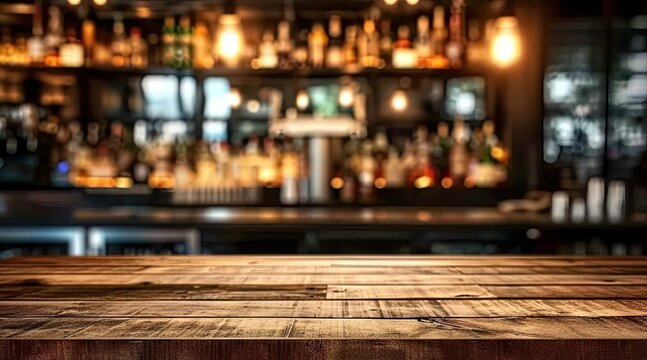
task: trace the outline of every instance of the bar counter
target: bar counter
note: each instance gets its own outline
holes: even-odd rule
[[[283,359],[494,359],[643,359],[647,351],[647,257],[546,257],[316,256],[306,257],[274,256],[224,256],[216,257],[96,257],[84,258],[50,257],[17,258],[0,261],[0,359],[84,359],[145,358],[168,359],[192,358]]]
[[[209,228],[238,227],[243,226],[301,228],[324,227],[374,227],[387,226],[393,228],[411,228],[484,227],[488,228],[505,227],[529,227],[536,226],[556,228],[630,228],[647,229],[647,214],[637,213],[626,221],[615,223],[603,222],[595,223],[583,222],[577,223],[552,221],[549,214],[527,213],[506,214],[500,212],[495,208],[445,208],[423,207],[224,207],[200,207],[192,208],[170,207],[126,206],[105,207],[57,208],[35,207],[13,208],[9,211],[0,212],[0,226],[26,225],[117,226],[188,226],[200,228]]]

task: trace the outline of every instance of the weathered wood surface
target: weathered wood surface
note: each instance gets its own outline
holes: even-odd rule
[[[0,359],[179,358],[383,359],[517,359],[647,359],[647,258],[563,257],[465,257],[383,256],[353,257],[224,256],[220,257],[113,257],[79,258],[47,257],[0,260]]]

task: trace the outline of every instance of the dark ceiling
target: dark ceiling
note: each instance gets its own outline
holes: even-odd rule
[[[388,5],[382,0],[234,0],[236,12],[244,19],[253,20],[276,20],[293,16],[297,19],[326,19],[333,14],[339,14],[345,19],[361,19],[368,8],[375,5],[383,12],[393,16],[414,17],[422,13],[430,14],[435,4],[449,6],[452,0],[421,0],[415,5],[410,5],[404,0],[400,0],[394,5]],[[42,0],[42,4],[56,4],[68,13],[76,13],[80,19],[92,13],[100,19],[112,20],[117,13],[125,19],[142,17],[143,8],[147,19],[160,19],[167,15],[194,14],[207,17],[223,12],[226,0],[107,0],[106,5],[100,6],[93,5],[93,0],[82,0],[80,5],[72,6],[65,0]],[[0,0],[0,25],[30,24],[34,1],[18,0]],[[507,0],[467,0],[468,10],[474,15],[483,16]]]

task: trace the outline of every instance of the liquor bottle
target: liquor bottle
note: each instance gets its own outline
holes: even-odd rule
[[[148,66],[148,47],[146,41],[142,37],[141,30],[137,27],[132,27],[130,37],[129,39],[131,52],[130,63],[132,67],[140,68],[144,68]]]
[[[406,172],[404,161],[400,158],[397,150],[394,146],[389,147],[388,156],[385,162],[384,169],[385,178],[386,182],[386,187],[391,188],[400,188],[405,186],[406,182],[405,176]]]
[[[413,148],[415,160],[411,175],[414,186],[418,188],[426,188],[434,185],[436,177],[436,172],[431,161],[431,153],[429,145],[429,136],[428,129],[424,126],[419,126],[416,130],[414,137]]]
[[[465,34],[464,27],[465,23],[464,16],[464,5],[463,0],[453,0],[450,12],[449,29],[449,42],[447,43],[446,54],[449,61],[449,65],[453,68],[458,68],[463,67],[465,51]]]
[[[293,149],[291,141],[287,140],[285,144],[284,151],[281,158],[281,191],[280,196],[282,204],[292,205],[298,203],[299,199],[299,154]]]
[[[450,175],[449,170],[449,164],[448,155],[451,148],[452,142],[449,136],[449,128],[446,122],[439,122],[437,129],[437,133],[431,138],[431,151],[433,163],[437,169],[437,174],[441,179]]]
[[[346,26],[345,33],[345,39],[343,47],[344,57],[344,67],[346,71],[351,72],[357,71],[359,68],[359,57],[357,43],[357,38],[358,28],[356,25]]]
[[[389,148],[388,139],[385,132],[382,129],[376,132],[373,142],[372,155],[375,161],[374,186],[379,189],[385,188],[387,184],[386,173],[386,160],[387,162]]]
[[[281,180],[281,155],[274,139],[268,136],[264,141],[264,152],[261,163],[259,167],[259,180],[264,187],[275,187],[280,186]]]
[[[27,41],[27,47],[30,58],[32,64],[41,64],[44,59],[43,27],[42,24],[42,6],[40,1],[34,2],[34,15],[32,29],[32,35]]]
[[[308,46],[308,39],[309,31],[306,29],[301,29],[297,34],[295,40],[295,45],[291,53],[292,64],[295,68],[302,69],[308,66],[309,57]]]
[[[15,44],[15,51],[14,62],[19,65],[27,65],[30,63],[30,59],[27,48],[27,42],[26,44],[27,39],[23,36],[17,36]]]
[[[467,140],[469,137],[467,128],[463,120],[458,117],[454,122],[454,127],[452,133],[453,142],[449,154],[449,170],[451,178],[456,182],[461,182],[467,174],[469,158],[466,147]]]
[[[345,144],[341,186],[339,195],[342,202],[347,203],[354,203],[357,199],[358,182],[357,181],[357,169],[359,165],[358,142],[356,140],[352,140]]]
[[[11,32],[9,28],[3,28],[2,33],[0,45],[0,64],[10,64],[14,61],[12,60],[14,51],[14,47],[11,35]]]
[[[176,66],[183,68],[190,68],[193,64],[193,40],[192,42],[193,32],[191,26],[190,18],[187,16],[180,17],[179,26],[176,30]]]
[[[59,46],[64,42],[63,33],[63,17],[57,6],[50,6],[48,9],[49,18],[48,29],[43,41],[44,41],[45,56],[44,61],[45,65],[50,66],[59,66]]]
[[[380,50],[379,35],[376,28],[376,20],[367,17],[364,21],[363,26],[358,38],[358,45],[360,64],[362,67],[379,68],[384,66],[380,58]]]
[[[487,59],[487,50],[485,42],[482,38],[481,33],[480,25],[477,20],[473,20],[469,22],[468,33],[468,42],[466,48],[466,64],[471,65],[477,66],[485,63]]]
[[[130,47],[128,42],[126,38],[125,27],[123,22],[120,17],[116,17],[113,24],[113,36],[111,45],[112,53],[112,62],[113,66],[118,67],[125,67],[130,65]]]
[[[343,43],[342,36],[342,28],[341,17],[337,15],[332,15],[329,20],[329,36],[330,38],[329,45],[326,51],[326,67],[331,68],[341,68],[344,63],[344,58],[342,48]]]
[[[76,37],[76,33],[74,29],[70,28],[67,32],[66,42],[60,46],[60,65],[67,67],[82,67],[85,59],[84,54],[84,50],[83,46],[80,41]]]
[[[417,37],[415,43],[415,47],[417,54],[417,68],[426,68],[430,67],[431,58],[432,54],[431,41],[429,31],[429,18],[423,15],[418,18],[417,23]]]
[[[277,38],[276,51],[277,49],[279,65],[278,63],[279,69],[291,69],[293,64],[292,63],[291,55],[293,48],[293,44],[292,40],[290,36],[290,23],[287,21],[281,21],[278,25],[277,34],[278,32]]]
[[[445,55],[447,36],[447,30],[445,26],[445,17],[444,8],[441,6],[436,6],[434,9],[432,39],[432,43],[433,53],[431,63],[432,68],[440,69],[449,68],[449,61]]]
[[[415,68],[417,64],[417,58],[416,51],[412,47],[410,39],[410,30],[408,26],[403,25],[398,28],[398,38],[393,45],[392,64],[394,68]]]
[[[311,66],[315,68],[320,68],[324,66],[325,58],[325,50],[328,43],[328,37],[325,32],[324,26],[320,23],[314,23],[311,31],[308,36],[308,55]]]
[[[274,36],[271,31],[265,31],[263,34],[261,43],[260,43],[258,51],[259,55],[258,59],[260,68],[278,68],[278,55],[275,46],[274,40]]]
[[[380,56],[383,61],[390,61],[392,57],[392,52],[393,42],[390,25],[391,26],[390,20],[386,19],[382,19],[380,23],[380,38],[379,42],[380,52]]]
[[[361,152],[358,171],[357,175],[359,188],[358,187],[359,199],[362,202],[369,202],[375,199],[375,194],[374,183],[377,166],[375,159],[372,155],[372,149],[373,143],[369,140],[364,140],[361,145]]]
[[[94,55],[96,40],[96,27],[94,21],[90,19],[85,19],[82,24],[82,29],[81,36],[85,54],[85,66],[91,66],[94,62]]]
[[[209,151],[205,143],[200,143],[197,145],[197,149],[195,157],[195,164],[196,172],[195,181],[195,186],[208,187],[213,186],[214,175],[216,171],[216,164]]]
[[[195,34],[193,38],[193,63],[196,68],[204,69],[208,69],[213,67],[215,62],[209,44],[209,35],[207,25],[201,21],[197,21],[195,28]]]
[[[163,65],[165,66],[176,67],[176,41],[175,20],[173,16],[166,16],[164,22],[162,33],[162,55]]]

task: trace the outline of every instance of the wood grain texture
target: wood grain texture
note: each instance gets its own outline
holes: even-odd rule
[[[0,323],[11,322],[11,330],[3,337],[14,339],[127,339],[135,340],[146,339],[174,339],[178,338],[197,339],[258,338],[338,339],[491,339],[503,340],[508,339],[640,339],[647,340],[647,317],[605,317],[597,318],[575,317],[451,318],[391,319],[349,319],[269,318],[131,318],[50,318],[26,317],[21,319],[9,318],[0,318]]]
[[[129,301],[111,302],[77,301],[0,301],[0,317],[137,317],[227,317],[240,318],[253,317],[334,318],[414,319],[429,317],[549,317],[554,316],[590,317],[647,316],[647,300],[483,300],[479,301],[465,300],[425,300],[325,300],[263,301],[253,300],[231,301],[182,301],[180,307],[177,301]]]
[[[482,299],[495,298],[517,298],[540,299],[550,298],[585,299],[647,298],[647,286],[633,285],[521,285],[512,286],[506,285],[386,285],[379,286],[358,285],[329,285],[326,295],[329,299],[425,299],[462,298],[478,298]]]
[[[513,359],[645,359],[647,348],[647,258],[567,257],[368,256],[360,257],[221,256],[217,257],[107,257],[85,258],[45,257],[0,260],[0,359],[229,358],[280,359]]]
[[[353,285],[372,284],[377,286],[388,285],[410,285],[427,284],[450,285],[524,285],[528,284],[541,285],[558,285],[562,284],[573,285],[647,285],[647,275],[548,275],[544,274],[504,275],[495,274],[489,275],[407,275],[403,274],[367,275],[349,275],[345,274],[329,275],[303,275],[283,272],[278,274],[249,275],[245,274],[241,275],[232,274],[188,275],[171,274],[167,275],[117,274],[41,274],[19,275],[5,275],[0,278],[0,285],[17,285],[28,284],[51,285],[72,285],[76,284],[99,285],[140,285],[144,284],[165,285],[212,285],[219,284],[231,286],[238,285],[253,285],[258,286],[267,284],[278,285],[300,285],[307,286],[348,284]]]
[[[267,339],[232,339],[225,341],[216,341],[188,339],[135,341],[125,340],[22,340],[0,340],[0,360],[65,359],[91,359],[95,360],[138,359],[183,360],[189,359],[286,360],[376,360],[454,360],[508,360],[513,359],[536,360],[610,360],[614,359],[631,360],[644,360],[643,354],[647,351],[647,340],[472,340],[468,342],[439,340],[388,340],[356,339],[317,339],[278,341]]]

